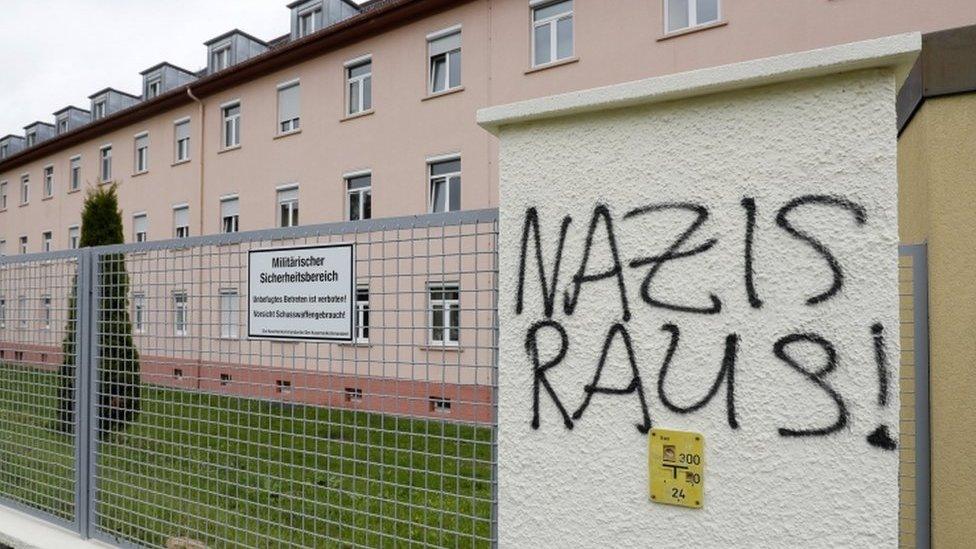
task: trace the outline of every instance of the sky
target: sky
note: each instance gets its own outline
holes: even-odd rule
[[[288,0],[0,0],[0,135],[23,134],[23,126],[38,120],[53,123],[53,113],[69,105],[89,109],[88,96],[106,87],[113,87],[138,96],[141,92],[141,71],[165,60],[194,72],[206,65],[206,49],[203,42],[236,27],[265,41],[289,32]]]

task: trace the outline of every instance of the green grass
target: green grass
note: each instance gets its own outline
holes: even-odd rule
[[[163,546],[172,538],[187,537],[214,547],[285,547],[412,546],[478,547],[490,545],[492,505],[491,430],[486,428],[337,409],[285,404],[144,385],[143,410],[136,424],[101,441],[98,464],[97,522],[101,531],[144,545]],[[68,519],[73,516],[73,437],[55,432],[58,374],[4,364],[0,369],[0,495]]]

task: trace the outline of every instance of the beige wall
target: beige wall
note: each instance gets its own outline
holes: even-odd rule
[[[426,157],[446,153],[461,153],[463,173],[462,206],[467,209],[497,206],[496,142],[474,125],[474,113],[480,107],[522,99],[912,30],[926,31],[976,22],[976,4],[968,0],[862,0],[856,1],[796,0],[786,3],[751,0],[723,1],[725,25],[664,40],[661,0],[576,1],[575,9],[575,61],[542,70],[530,71],[530,15],[527,0],[475,0],[204,99],[206,125],[197,106],[190,104],[27,165],[0,172],[0,181],[8,180],[8,210],[0,213],[0,234],[11,252],[19,235],[29,235],[29,251],[39,251],[42,231],[53,230],[56,249],[67,247],[67,228],[78,222],[83,193],[66,194],[68,158],[81,153],[85,183],[96,183],[98,146],[112,142],[127,239],[132,239],[131,214],[148,212],[150,240],[173,237],[172,204],[190,204],[193,235],[219,230],[219,196],[240,193],[242,231],[275,226],[275,186],[299,182],[302,224],[341,220],[345,215],[342,173],[363,169],[373,170],[374,217],[424,213],[427,209]],[[463,92],[426,99],[426,34],[461,23],[463,40]],[[343,121],[343,62],[365,54],[373,54],[373,115]],[[276,140],[276,84],[300,77],[302,88],[302,133]],[[219,153],[219,104],[240,98],[243,112],[242,148]],[[192,161],[173,167],[173,120],[191,116]],[[150,173],[132,176],[134,136],[144,130],[150,133]],[[53,199],[40,201],[42,169],[53,163],[57,188]],[[31,173],[33,199],[28,207],[17,206],[17,187],[21,173]],[[201,202],[201,158],[204,187]]]
[[[976,437],[976,418],[974,414],[976,378],[973,362],[976,351],[976,245],[976,216],[973,212],[976,196],[973,175],[976,171],[976,93],[942,98],[928,99],[902,134],[899,144],[899,202],[900,238],[903,243],[928,243],[930,362],[932,542],[935,547],[969,547],[976,534],[976,525],[971,516],[976,504],[976,461],[972,456],[972,442]]]

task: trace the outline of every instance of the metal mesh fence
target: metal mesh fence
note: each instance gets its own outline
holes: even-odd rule
[[[490,547],[495,539],[497,213],[485,211],[247,233],[99,249],[94,255],[95,365],[91,403],[92,457],[91,518],[94,536],[108,541],[154,546],[198,544],[211,547]],[[248,254],[251,250],[331,243],[355,243],[357,329],[352,343],[247,339]]]
[[[78,260],[69,254],[46,254],[38,259],[0,259],[0,497],[7,504],[63,522],[74,524],[76,519],[78,450],[76,430],[76,339],[78,334],[76,289]]]

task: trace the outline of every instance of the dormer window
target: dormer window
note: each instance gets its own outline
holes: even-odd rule
[[[228,68],[230,65],[230,57],[231,45],[227,43],[213,48],[212,55],[212,66],[214,71],[219,71]]]
[[[299,12],[298,19],[298,38],[307,36],[319,30],[322,26],[322,16],[323,14],[321,5]]]
[[[33,146],[36,142],[36,134],[35,132],[31,132],[26,134],[26,146],[29,146],[27,147]]]
[[[0,159],[5,159],[8,155],[9,148],[8,144],[4,143],[4,144],[0,145]]]
[[[97,120],[105,117],[106,111],[107,102],[105,98],[97,99],[93,104],[92,113],[92,119]]]
[[[162,88],[161,78],[157,76],[153,79],[147,82],[145,94],[147,99],[151,99],[156,97],[160,95]]]
[[[68,121],[67,117],[62,117],[57,120],[57,134],[62,134],[68,132]]]

